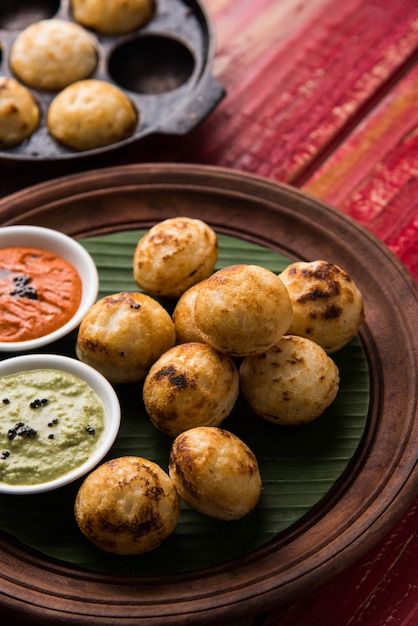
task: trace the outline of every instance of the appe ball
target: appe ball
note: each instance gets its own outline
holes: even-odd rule
[[[106,146],[128,138],[133,134],[138,122],[139,114],[129,96],[115,85],[102,80],[92,79],[76,81],[58,93],[50,104],[47,115],[47,128],[52,137],[61,144],[78,151],[90,150]]]
[[[263,352],[276,343],[288,329],[292,319],[292,305],[288,292],[279,277],[271,271],[261,266],[240,264],[226,267],[216,272],[199,284],[194,303],[194,323],[203,340],[216,349],[232,357],[240,357]]]
[[[133,263],[133,269],[134,279],[137,285],[148,294],[157,297],[161,296],[173,298],[178,298],[190,287],[211,275],[215,266],[218,256],[218,245],[216,233],[202,220],[185,217],[176,217],[167,219],[153,226],[139,241],[134,252]]]
[[[143,26],[152,18],[155,12],[156,3],[155,0],[71,0],[71,6],[74,17],[78,22],[88,28],[91,28],[103,34],[125,34]]]
[[[279,276],[287,288],[292,302],[293,312],[292,322],[288,330],[289,334],[299,335],[308,338],[322,346],[328,353],[332,353],[340,349],[350,341],[356,334],[365,318],[363,299],[361,294],[354,282],[346,272],[337,265],[321,260],[309,262],[296,262],[288,266]]]
[[[95,69],[98,61],[98,54],[95,39],[79,25],[66,20],[52,18],[38,21],[30,25],[18,35],[11,48],[10,55],[10,65],[16,77],[29,86],[37,89],[57,91],[64,88],[74,82],[89,77]]]
[[[0,77],[0,147],[10,147],[20,143],[25,139],[31,136],[38,126],[40,118],[40,110],[38,105],[29,89],[22,85],[16,79],[5,77]]]
[[[174,323],[176,335],[176,343],[195,342],[202,342],[202,336],[196,326],[194,319],[194,305],[200,284],[198,283],[190,288],[181,295],[177,302],[173,311],[172,318]]]
[[[207,516],[226,521],[240,519],[249,513],[257,504],[261,495],[262,483],[257,460],[253,452],[240,438],[228,431],[217,427],[197,427],[188,430],[177,436],[171,448],[169,460],[169,473],[181,498],[193,509]]]
[[[175,334],[174,325],[168,312],[155,300],[149,296],[138,292],[121,292],[101,298],[87,312],[80,325],[76,345],[76,354],[79,359],[98,370],[112,383],[134,382],[143,380],[152,364],[167,350],[175,344]]]
[[[178,522],[180,513],[180,500],[172,481],[166,472],[157,464],[141,457],[128,456],[112,459],[102,464],[86,477],[77,492],[74,509],[76,521],[82,533],[99,548],[105,551],[123,555],[144,553],[158,547],[174,530]]]
[[[297,425],[309,422],[318,417],[335,400],[339,387],[339,372],[335,363],[319,345],[305,338],[291,335],[286,335],[273,347],[263,354],[244,358],[239,368],[240,388],[243,396],[255,413],[270,422],[280,425]]]
[[[216,351],[207,344],[192,342],[188,342],[176,346],[164,353],[150,369],[143,386],[143,398],[146,410],[153,424],[164,433],[174,437],[185,430],[198,426],[219,426],[230,413],[236,401],[239,391],[239,377],[237,368],[230,358]]]

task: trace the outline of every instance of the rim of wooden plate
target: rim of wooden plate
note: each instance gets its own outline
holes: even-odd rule
[[[5,536],[0,536],[0,609],[9,614],[48,624],[117,624],[155,625],[232,623],[284,605],[340,573],[376,544],[402,515],[416,494],[418,445],[417,392],[418,338],[414,330],[418,313],[418,284],[391,251],[368,230],[337,209],[295,188],[256,176],[214,166],[160,163],[112,167],[63,177],[24,190],[0,200],[0,225],[22,223],[53,227],[77,238],[128,229],[145,228],[170,216],[187,215],[205,220],[218,231],[269,247],[296,260],[324,259],[343,266],[357,283],[364,296],[366,316],[360,335],[370,368],[370,408],[364,436],[346,471],[325,497],[298,522],[266,544],[237,559],[197,572],[164,576],[116,576],[87,571],[40,555]]]

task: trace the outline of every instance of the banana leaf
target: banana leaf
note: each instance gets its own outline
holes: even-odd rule
[[[319,508],[334,485],[350,468],[350,462],[361,442],[366,425],[369,402],[369,376],[367,360],[359,337],[355,337],[348,345],[332,356],[339,368],[341,381],[338,395],[330,407],[315,421],[299,427],[280,427],[258,418],[240,397],[232,413],[222,425],[242,438],[257,456],[263,482],[263,490],[257,508],[239,521],[220,522],[193,511],[183,503],[179,523],[172,535],[156,549],[143,555],[119,556],[100,551],[81,534],[75,521],[73,509],[75,496],[82,480],[55,491],[29,496],[0,495],[0,530],[10,535],[10,540],[23,543],[28,549],[40,552],[47,558],[57,559],[79,567],[101,572],[148,576],[193,571],[219,564],[240,556],[284,533],[305,516],[314,507]],[[107,458],[133,454],[150,459],[167,471],[171,439],[154,428],[145,412],[140,384],[115,385],[122,408],[122,423],[118,437]],[[132,270],[132,259],[135,246],[145,230],[133,230],[86,238],[80,241],[94,258],[99,271],[100,283],[99,297],[124,290],[136,290]],[[220,250],[217,269],[235,263],[249,263],[261,265],[278,273],[293,261],[272,250],[226,235],[218,235]],[[76,331],[43,351],[75,356]],[[171,311],[174,303],[161,301]]]

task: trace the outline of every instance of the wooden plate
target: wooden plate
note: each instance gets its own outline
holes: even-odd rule
[[[47,624],[134,624],[155,625],[231,623],[291,602],[294,598],[333,577],[371,548],[401,516],[416,493],[418,438],[416,414],[418,342],[415,331],[418,308],[416,283],[392,253],[368,231],[331,207],[288,186],[228,170],[201,166],[159,164],[118,167],[62,178],[15,194],[0,201],[0,224],[29,223],[56,228],[76,237],[147,227],[166,217],[182,214],[203,218],[218,231],[257,243],[296,259],[325,258],[346,268],[364,295],[367,319],[360,334],[370,367],[370,407],[365,434],[349,468],[322,501],[297,523],[271,541],[232,561],[190,573],[155,576],[130,576],[93,573],[44,557],[5,537],[0,536],[2,611]]]

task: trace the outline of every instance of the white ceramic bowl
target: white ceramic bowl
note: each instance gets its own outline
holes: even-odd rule
[[[80,304],[76,312],[70,320],[58,329],[46,335],[32,340],[16,342],[0,342],[0,351],[9,352],[17,352],[37,349],[53,342],[65,336],[77,327],[88,310],[97,299],[99,280],[96,266],[90,254],[74,239],[56,230],[42,227],[26,225],[0,227],[0,248],[12,247],[16,246],[41,248],[53,252],[72,264],[79,274],[82,282],[82,292]]]
[[[66,356],[43,354],[32,354],[7,358],[0,362],[0,377],[31,370],[44,369],[53,369],[66,372],[83,380],[94,390],[101,400],[104,406],[104,415],[105,427],[96,447],[89,458],[81,465],[48,482],[32,485],[11,485],[0,481],[0,493],[15,494],[30,494],[52,490],[61,487],[78,479],[93,469],[104,457],[108,453],[116,438],[119,430],[121,418],[121,412],[119,400],[112,386],[101,374],[91,367],[77,360]]]

